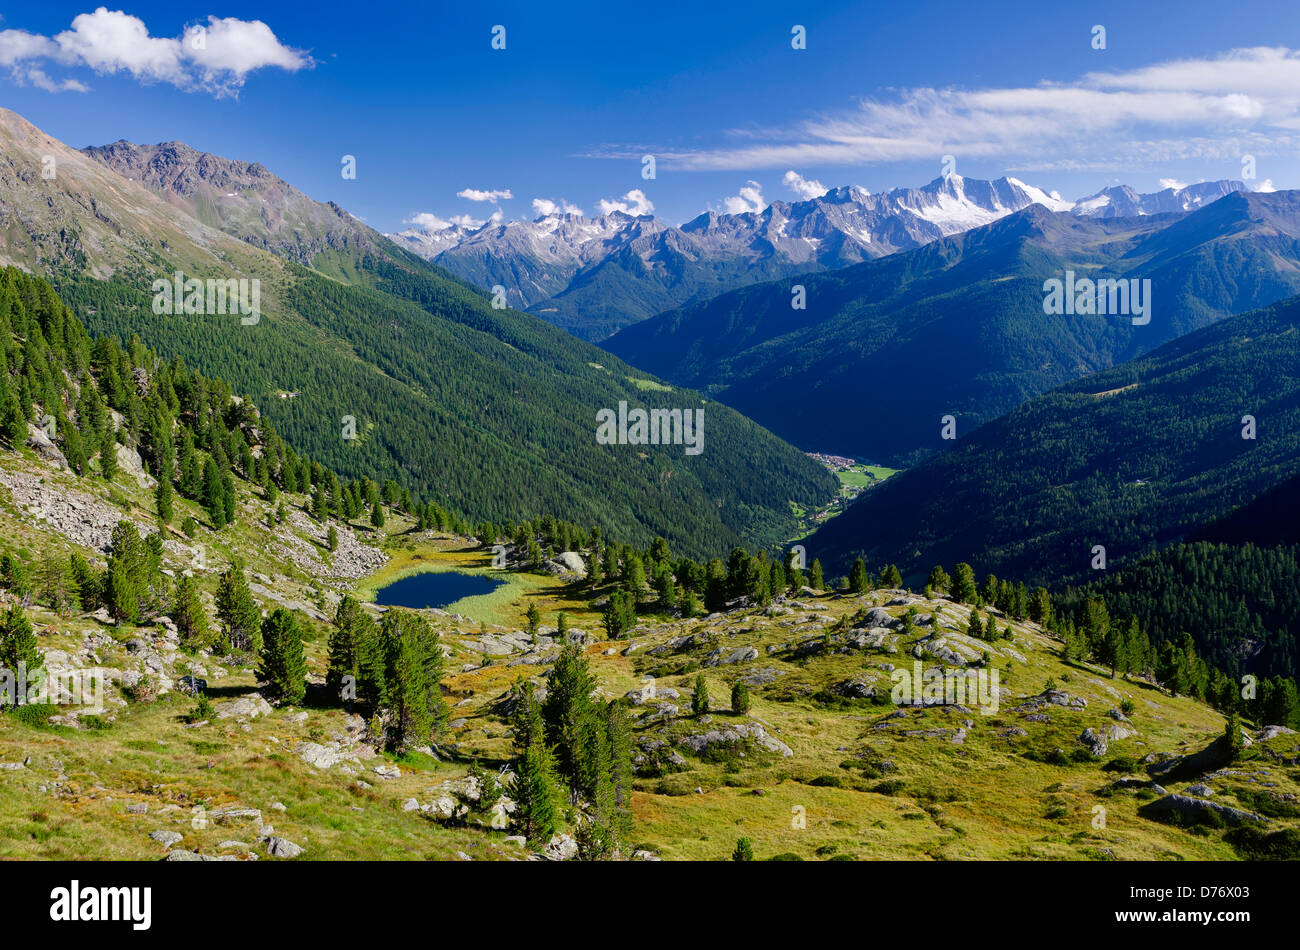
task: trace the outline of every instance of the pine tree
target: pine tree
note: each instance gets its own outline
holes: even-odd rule
[[[361,659],[361,643],[368,635],[372,638],[375,631],[374,621],[353,597],[348,596],[343,598],[336,611],[328,641],[328,658],[326,678],[326,685],[331,695],[339,697],[345,703],[358,697]]]
[[[738,681],[733,685],[731,693],[731,703],[732,713],[736,715],[744,715],[748,713],[751,707],[750,694],[747,684],[742,681]]]
[[[816,590],[824,590],[825,586],[823,572],[823,568],[819,559],[814,559],[810,569],[809,586]]]
[[[67,566],[63,559],[51,553],[44,558],[40,572],[40,595],[45,602],[54,612],[62,614],[74,604],[75,599],[68,576]]]
[[[1028,611],[1029,620],[1042,625],[1048,624],[1052,617],[1052,606],[1049,593],[1045,588],[1039,587],[1029,596]]]
[[[329,551],[333,552],[337,551],[339,539],[337,528],[331,524],[327,533],[327,547]]]
[[[225,527],[226,523],[225,488],[220,472],[214,460],[210,456],[204,463],[202,481],[202,494],[201,501],[211,520],[215,529],[219,530]]]
[[[127,557],[122,555],[111,555],[109,561],[106,576],[105,600],[110,614],[116,624],[133,623],[139,621],[141,591],[134,573]]]
[[[82,611],[93,612],[103,604],[103,581],[82,555],[74,552],[69,557],[69,568],[71,575],[71,582]]]
[[[526,614],[526,631],[533,643],[536,643],[541,619],[541,614],[535,602],[530,602]]]
[[[257,654],[261,651],[262,641],[260,612],[249,589],[242,562],[237,559],[221,576],[216,593],[217,619],[229,649],[236,651]]]
[[[977,609],[972,609],[970,615],[966,632],[968,636],[978,639],[984,639],[985,632],[980,620],[979,614]]]
[[[754,860],[754,855],[751,840],[746,837],[741,837],[738,840],[732,855],[732,860],[736,862],[745,862]]]
[[[284,608],[276,608],[266,619],[262,626],[263,645],[260,654],[259,679],[264,682],[268,696],[284,704],[293,704],[301,701],[306,692],[306,671],[302,629],[296,614]]]
[[[953,599],[962,603],[975,603],[978,593],[976,587],[974,572],[970,564],[963,562],[957,564],[955,570],[955,577],[952,583],[952,589]]]
[[[694,715],[700,716],[708,713],[710,708],[710,699],[706,682],[702,674],[696,674],[692,695],[692,710]]]
[[[558,773],[573,786],[580,780],[579,754],[583,733],[592,715],[591,694],[595,685],[583,648],[576,644],[565,644],[548,676],[547,695],[541,710],[547,741],[555,751]]]
[[[625,704],[621,701],[615,700],[608,703],[606,723],[609,745],[610,773],[613,795],[614,812],[611,819],[611,827],[616,841],[623,842],[632,830],[632,799],[634,772],[632,761],[631,725]]]
[[[1228,764],[1238,761],[1244,749],[1244,742],[1240,715],[1234,710],[1228,715],[1224,733],[1228,752]]]
[[[888,564],[882,571],[879,578],[879,587],[887,589],[894,589],[901,588],[902,584],[902,580],[901,573],[895,564]]]
[[[181,644],[188,648],[196,648],[209,645],[211,633],[199,593],[198,584],[192,576],[184,574],[179,578],[175,591],[171,614],[173,620],[176,624]]]
[[[849,590],[853,593],[863,593],[870,589],[870,582],[868,572],[864,560],[859,556],[852,566],[849,577]]]
[[[37,645],[37,639],[31,624],[24,612],[18,605],[12,604],[0,616],[0,668],[10,671],[16,679],[19,668],[25,669],[30,680],[32,673],[43,665],[43,660]],[[6,698],[5,691],[0,689],[0,702]],[[26,697],[17,697],[20,703]]]
[[[932,589],[935,594],[941,594],[950,590],[952,582],[950,577],[941,565],[935,565],[931,570],[928,576],[927,582],[927,586]]]
[[[370,523],[377,532],[384,528],[386,521],[385,513],[380,503],[376,501],[372,508],[370,519]]]
[[[0,436],[11,448],[18,449],[25,443],[27,436],[27,422],[18,399],[9,386],[6,372],[0,382]]]
[[[386,663],[387,702],[391,711],[390,748],[399,753],[428,742],[446,718],[446,710],[440,692],[443,669],[443,655],[438,637],[424,617],[409,610],[392,609],[385,614],[380,631]]]
[[[103,438],[100,448],[100,472],[106,481],[112,482],[117,475],[117,459],[116,452],[117,442],[110,425]]]
[[[159,478],[155,492],[155,496],[158,520],[163,525],[169,524],[173,517],[173,489],[170,479],[164,475]]]
[[[365,620],[359,621],[355,629],[357,660],[357,696],[372,712],[387,705],[388,693],[387,662],[379,626],[364,614]]]
[[[558,784],[553,756],[546,743],[540,705],[536,700],[531,683],[525,683],[519,694],[514,717],[514,731],[516,754],[511,795],[516,804],[515,816],[519,829],[534,847],[547,843],[560,827]]]

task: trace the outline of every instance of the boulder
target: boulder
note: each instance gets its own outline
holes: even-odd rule
[[[1138,814],[1144,817],[1158,819],[1167,819],[1175,815],[1187,823],[1197,823],[1209,813],[1214,813],[1225,823],[1234,827],[1249,823],[1262,823],[1266,820],[1260,815],[1205,800],[1178,794],[1171,794],[1138,808]]]
[[[266,849],[268,854],[273,857],[290,859],[298,856],[303,853],[303,848],[289,840],[278,836],[270,836],[266,842]]]
[[[28,432],[27,443],[41,459],[59,468],[65,469],[69,467],[66,457],[53,441],[47,436],[43,430],[28,422]]]
[[[268,702],[258,693],[250,693],[238,699],[223,703],[216,708],[216,718],[220,720],[233,718],[240,719],[249,719],[271,714],[272,708]]]
[[[578,852],[578,846],[576,840],[569,834],[560,834],[553,837],[548,843],[543,853],[545,859],[551,861],[562,861],[574,858]]]
[[[752,646],[745,646],[726,653],[720,648],[711,652],[703,661],[702,666],[711,667],[722,665],[729,665],[756,660],[759,656],[758,650]]]
[[[169,848],[181,841],[183,837],[180,833],[169,830],[157,830],[150,833],[149,837],[153,840]]]

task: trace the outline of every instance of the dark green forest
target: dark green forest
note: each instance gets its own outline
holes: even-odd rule
[[[696,557],[720,553],[743,540],[772,547],[791,535],[795,525],[789,502],[813,506],[831,495],[835,481],[824,468],[725,406],[708,401],[703,455],[688,457],[679,446],[600,446],[595,439],[595,412],[625,399],[632,405],[684,407],[706,405],[697,394],[637,387],[634,369],[530,316],[491,308],[484,295],[422,263],[408,265],[398,257],[366,256],[354,269],[358,283],[344,284],[294,264],[288,290],[255,327],[221,316],[153,314],[144,272],[101,281],[73,273],[54,277],[60,293],[93,333],[144,337],[163,357],[180,357],[256,399],[270,421],[302,450],[347,477],[399,480],[418,494],[476,520],[522,520],[543,511],[576,523],[607,526],[611,533],[643,544],[660,534]],[[343,416],[356,419],[356,440],[341,438]]]

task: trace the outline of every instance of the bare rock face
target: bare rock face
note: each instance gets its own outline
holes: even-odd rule
[[[41,459],[59,468],[65,469],[69,467],[66,458],[62,452],[42,429],[28,422],[28,432],[27,443]]]

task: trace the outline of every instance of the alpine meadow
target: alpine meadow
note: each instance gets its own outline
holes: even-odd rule
[[[1089,894],[1070,925],[1085,934],[1210,923],[1223,940],[1285,916],[1290,882],[1264,862],[1300,860],[1300,39],[1293,10],[1242,0],[1229,18],[1207,0],[1048,10],[1025,1],[625,7],[589,3],[300,8],[273,0],[229,10],[135,0],[129,9],[21,2],[0,17],[0,775],[4,904],[54,931],[193,934],[197,890],[176,862],[219,862],[201,893],[243,894],[261,861],[264,887],[333,895],[358,864],[382,903],[428,904],[431,890],[491,873],[531,892],[560,869],[607,868],[591,889],[630,895],[602,911],[629,923],[632,863],[687,896],[726,894],[705,863],[849,862],[799,919],[832,936],[847,919],[835,890],[887,885],[895,913],[930,914],[941,891],[980,907]],[[339,903],[294,925],[333,940],[373,935],[379,916]],[[225,928],[281,927],[289,899],[238,901]],[[812,887],[807,870],[754,867],[746,887]],[[1028,937],[1045,925],[1015,910],[994,925]],[[916,865],[905,888],[883,861]],[[988,875],[949,867],[997,861]]]

